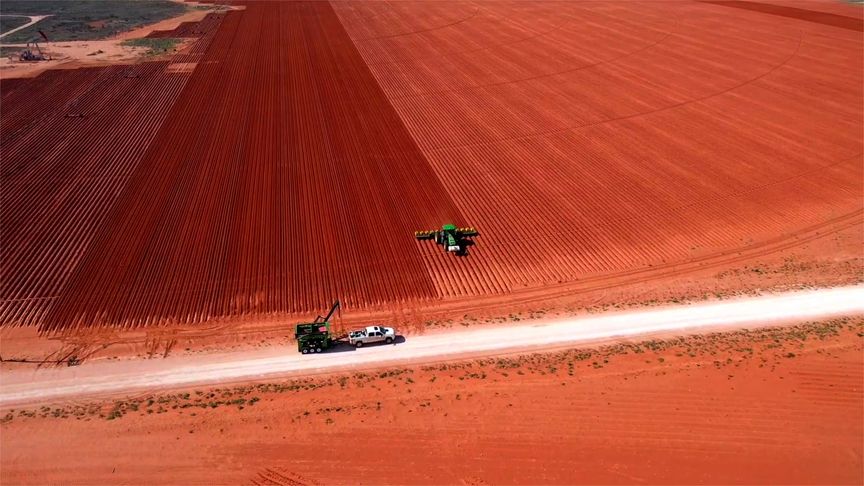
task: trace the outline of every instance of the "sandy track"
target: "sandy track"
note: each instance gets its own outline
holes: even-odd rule
[[[0,35],[0,39],[21,30],[25,29],[39,22],[45,18],[49,17],[52,15],[32,16],[10,15],[3,15],[9,17],[28,17],[31,19],[28,23],[16,28],[12,29],[9,31]]]
[[[360,350],[344,347],[323,355],[311,356],[299,355],[294,348],[278,347],[259,354],[239,353],[120,363],[100,362],[73,368],[32,371],[10,371],[3,374],[0,405],[22,404],[191,385],[250,380],[293,374],[310,374],[343,369],[370,368],[402,362],[432,362],[465,355],[485,355],[524,350],[539,350],[601,340],[620,339],[655,333],[689,333],[708,329],[712,330],[773,325],[785,322],[864,313],[864,285],[754,297],[725,302],[693,304],[662,309],[578,318],[551,322],[413,337],[398,345],[369,347]]]

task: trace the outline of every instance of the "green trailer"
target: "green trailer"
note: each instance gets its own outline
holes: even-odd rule
[[[338,299],[333,305],[326,317],[319,316],[311,323],[301,323],[296,325],[295,330],[295,337],[297,341],[298,351],[304,354],[316,353],[320,353],[330,348],[342,340],[344,340],[344,336],[336,337],[332,334],[330,319],[334,313],[340,306]]]

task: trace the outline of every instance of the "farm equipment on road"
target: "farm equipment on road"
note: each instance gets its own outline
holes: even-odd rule
[[[317,316],[314,322],[297,324],[295,330],[295,336],[298,346],[298,351],[304,354],[315,353],[319,353],[333,346],[338,341],[332,337],[330,319],[334,313],[340,306],[340,302],[336,300],[326,317]]]
[[[419,231],[415,232],[415,237],[419,240],[429,240],[434,239],[435,243],[444,246],[446,252],[453,252],[461,256],[467,255],[469,246],[473,245],[471,238],[479,235],[478,231],[472,227],[464,228],[458,228],[452,224],[444,224],[440,230]]]
[[[331,326],[330,320],[336,310],[340,308],[340,302],[336,300],[326,317],[319,316],[311,323],[305,323],[297,324],[295,330],[295,336],[298,346],[298,351],[304,354],[321,353],[341,343],[346,343],[359,348],[366,344],[381,342],[389,344],[393,343],[396,337],[394,329],[378,326],[371,326],[338,336],[334,336]]]

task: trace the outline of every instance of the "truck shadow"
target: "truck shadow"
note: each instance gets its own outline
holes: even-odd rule
[[[358,349],[347,343],[338,343],[326,350],[325,353],[330,353],[353,352],[358,351]],[[388,344],[384,342],[363,345],[359,350],[369,347],[394,346],[406,342],[406,337],[397,334],[392,344]]]

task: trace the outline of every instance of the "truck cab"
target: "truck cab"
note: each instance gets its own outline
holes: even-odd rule
[[[395,340],[395,329],[379,326],[367,326],[367,328],[351,331],[348,336],[349,343],[354,346],[359,348],[366,344],[381,342],[389,344]]]

